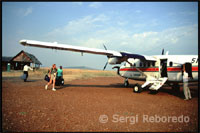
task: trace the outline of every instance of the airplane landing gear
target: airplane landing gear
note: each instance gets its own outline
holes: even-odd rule
[[[129,85],[128,79],[125,79],[124,84],[125,87],[128,87]]]
[[[141,86],[138,84],[136,84],[133,88],[133,92],[138,93],[140,93],[142,90]]]

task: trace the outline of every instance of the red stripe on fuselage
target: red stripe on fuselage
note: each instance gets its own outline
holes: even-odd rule
[[[159,69],[157,68],[137,68],[140,69],[142,71],[159,71]],[[135,68],[124,68],[120,69],[120,71],[137,71],[137,69]]]
[[[159,68],[137,68],[144,72],[146,71],[149,72],[158,72],[159,70]],[[169,72],[172,71],[181,71],[181,67],[171,67],[167,68],[167,72],[168,70]],[[137,71],[137,69],[135,68],[124,68],[120,69],[120,71]],[[198,67],[192,67],[192,71],[198,71]]]
[[[192,67],[192,71],[198,71],[198,67]]]

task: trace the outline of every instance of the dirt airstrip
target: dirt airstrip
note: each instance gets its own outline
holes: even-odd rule
[[[94,77],[87,79],[79,79],[66,82],[63,87],[56,87],[57,91],[53,92],[49,86],[49,90],[45,90],[44,87],[46,83],[43,79],[29,78],[29,82],[24,82],[18,77],[13,78],[11,77],[7,78],[3,77],[2,82],[2,123],[3,131],[17,131],[21,132],[23,131],[27,132],[36,131],[65,131],[63,132],[72,131],[133,131],[137,132],[160,131],[166,132],[170,131],[179,132],[197,132],[198,126],[198,83],[190,85],[192,96],[192,100],[187,101],[183,100],[182,87],[181,88],[181,93],[174,94],[169,86],[164,87],[156,94],[150,94],[148,89],[139,94],[132,92],[132,85],[137,81],[130,81],[130,86],[126,88],[123,85],[124,80],[120,77]]]

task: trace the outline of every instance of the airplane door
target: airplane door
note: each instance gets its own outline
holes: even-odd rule
[[[161,59],[160,65],[161,69],[160,67],[161,71],[160,69],[161,74],[161,77],[168,77],[167,72],[167,59]]]
[[[192,78],[193,80],[192,71],[192,64],[190,63],[185,63],[185,67],[187,74],[188,72],[188,77]]]

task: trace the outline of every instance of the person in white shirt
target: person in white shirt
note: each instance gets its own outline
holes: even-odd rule
[[[190,90],[188,86],[188,72],[187,74],[185,67],[185,63],[183,66],[183,89],[185,97],[184,101],[185,100],[188,100],[192,98],[191,95]]]
[[[25,65],[23,69],[23,71],[26,76],[26,79],[25,77],[24,82],[26,82],[28,77],[28,72],[29,68],[30,70],[34,70],[26,64]]]

